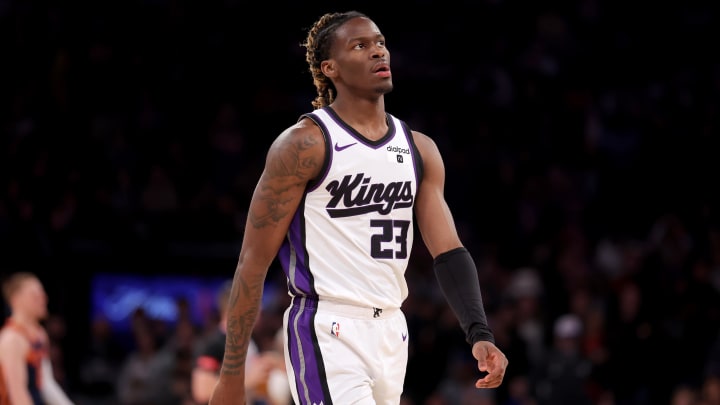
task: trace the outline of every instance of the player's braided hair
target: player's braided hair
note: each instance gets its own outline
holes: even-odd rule
[[[332,103],[335,97],[335,89],[330,79],[323,74],[321,68],[321,62],[330,58],[330,50],[335,31],[343,24],[349,20],[358,17],[367,17],[366,15],[357,11],[350,11],[346,12],[327,13],[321,16],[309,30],[306,40],[302,45],[306,48],[306,58],[313,81],[317,91],[317,97],[311,102],[314,108],[319,109]]]

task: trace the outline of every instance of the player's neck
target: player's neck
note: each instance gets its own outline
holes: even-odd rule
[[[36,318],[23,313],[17,312],[13,312],[10,317],[12,322],[28,330],[29,331],[34,332],[41,327],[40,321]]]
[[[370,98],[357,96],[353,94],[347,94],[343,93],[338,95],[331,105],[335,112],[348,122],[351,120],[363,122],[371,122],[375,120],[381,122],[385,120],[385,105],[383,95]]]
[[[387,117],[385,109],[383,96],[379,98],[372,100],[357,98],[350,99],[344,98],[338,98],[330,105],[338,116],[346,123],[362,134],[371,139],[378,139],[387,132]]]

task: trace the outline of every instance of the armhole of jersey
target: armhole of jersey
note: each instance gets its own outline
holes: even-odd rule
[[[404,131],[407,138],[408,142],[412,149],[414,157],[414,166],[418,187],[422,181],[423,175],[423,162],[422,157],[414,141],[414,136],[413,138],[412,132],[406,122],[400,120],[401,125]]]
[[[308,182],[306,189],[308,191],[315,189],[323,180],[327,174],[332,156],[331,142],[328,129],[319,117],[313,113],[307,113],[302,115],[300,119],[307,117],[313,121],[321,130],[325,145],[325,154],[322,167],[317,177]]]

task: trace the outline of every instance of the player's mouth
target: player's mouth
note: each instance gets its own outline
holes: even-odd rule
[[[377,64],[376,64],[373,69],[373,73],[381,77],[390,77],[391,75],[390,65],[384,62],[382,62]]]

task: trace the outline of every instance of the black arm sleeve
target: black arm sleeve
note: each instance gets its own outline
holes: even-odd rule
[[[463,246],[443,253],[434,258],[433,268],[441,289],[451,308],[457,317],[466,336],[466,341],[472,345],[478,341],[490,341],[495,343],[493,334],[488,326],[482,298],[476,266],[469,252]]]

